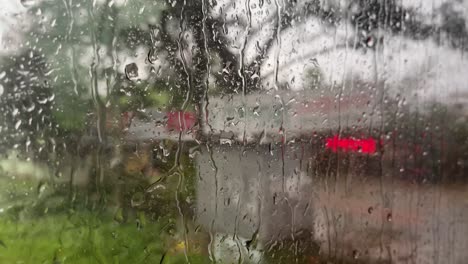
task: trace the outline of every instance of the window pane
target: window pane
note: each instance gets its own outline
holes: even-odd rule
[[[450,263],[464,263],[468,256],[466,198],[468,153],[467,22],[467,1],[291,0],[13,0],[2,3],[0,25],[0,263]]]

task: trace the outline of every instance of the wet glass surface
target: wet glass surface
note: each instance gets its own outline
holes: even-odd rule
[[[328,0],[4,0],[0,13],[0,263],[430,263],[465,263],[468,258],[468,165],[468,58],[468,2],[461,0]]]

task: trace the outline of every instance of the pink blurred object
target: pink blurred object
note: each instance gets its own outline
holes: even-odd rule
[[[190,112],[179,111],[176,111],[172,112],[168,112],[167,114],[167,118],[168,118],[166,127],[168,130],[181,131],[186,131],[191,129],[194,127],[196,120],[196,116],[194,113]]]
[[[372,154],[376,152],[376,140],[372,138],[363,139],[345,138],[340,138],[337,136],[326,139],[326,148],[336,152],[339,150],[346,152],[356,152]]]

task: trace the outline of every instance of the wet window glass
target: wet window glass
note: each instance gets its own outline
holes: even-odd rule
[[[57,0],[3,0],[0,15],[0,263],[305,263],[465,263],[468,258],[468,57],[468,2],[463,0]]]

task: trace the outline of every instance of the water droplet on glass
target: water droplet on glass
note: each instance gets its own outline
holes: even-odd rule
[[[125,72],[127,79],[131,80],[132,81],[138,78],[138,67],[136,63],[130,63],[132,64],[127,64],[125,67]]]
[[[40,195],[44,195],[46,192],[48,187],[46,183],[44,182],[40,182],[37,187],[38,193]]]
[[[12,116],[14,117],[18,115],[19,114],[19,110],[16,108],[15,107],[12,111]]]
[[[166,148],[161,149],[163,150],[163,155],[164,157],[168,157],[170,154],[170,150]]]
[[[15,130],[18,130],[20,127],[22,123],[22,120],[18,120],[15,124],[14,126]]]
[[[54,101],[55,98],[55,94],[53,92],[47,99],[48,102],[50,102]]]
[[[48,102],[48,98],[39,98],[38,97],[37,102],[42,105],[47,103]]]
[[[34,111],[35,108],[35,104],[32,102],[28,102],[30,103],[26,103],[23,105],[23,109],[27,112],[31,112]]]
[[[230,139],[220,139],[220,144],[223,145],[227,145],[232,146],[233,141]]]
[[[373,47],[375,44],[375,39],[371,36],[367,38],[366,41],[366,45],[369,47]]]
[[[26,153],[27,152],[29,152],[30,144],[31,146],[31,141],[28,139],[25,144]],[[26,159],[29,160],[29,158]]]
[[[194,158],[196,155],[200,153],[200,149],[199,146],[196,146],[189,149],[189,156],[190,158]]]
[[[166,190],[166,186],[160,183],[156,183],[152,185],[146,190],[148,192],[159,191],[157,190],[161,191]]]
[[[390,211],[387,215],[387,221],[390,222],[392,221],[392,214]]]
[[[354,259],[358,259],[359,258],[359,254],[360,255],[358,250],[353,250],[352,254]]]
[[[27,8],[32,6],[34,5],[36,1],[34,0],[22,0],[20,1],[23,6]]]
[[[154,48],[151,48],[149,52],[148,53],[148,60],[151,64],[155,63],[158,58],[156,51]]]
[[[144,202],[144,194],[140,192],[138,192],[134,194],[131,199],[131,203],[132,207],[136,207],[141,206]]]
[[[371,214],[373,212],[374,208],[372,206],[368,208],[368,213]]]

